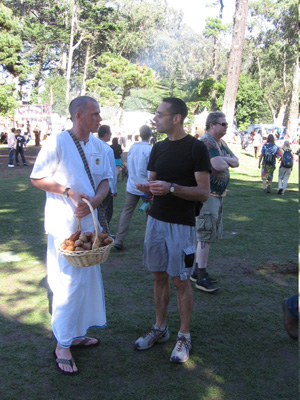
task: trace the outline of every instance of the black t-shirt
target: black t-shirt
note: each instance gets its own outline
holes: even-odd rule
[[[206,146],[201,142],[188,134],[182,139],[174,141],[167,139],[161,142],[156,143],[153,147],[148,165],[148,170],[156,172],[156,180],[160,180],[184,186],[197,186],[194,173],[198,171],[211,171],[211,167],[208,152]],[[150,210],[150,216],[159,220],[166,222],[192,226],[195,226],[195,219],[197,202],[179,198],[170,193],[164,196],[154,196],[153,204]]]
[[[121,145],[117,144],[115,145],[114,145],[109,146],[113,149],[114,153],[114,158],[116,159],[120,159],[121,157],[121,155],[123,151]]]
[[[26,141],[24,137],[20,135],[18,135],[16,136],[17,144],[17,148],[19,149],[23,148],[23,146]]]

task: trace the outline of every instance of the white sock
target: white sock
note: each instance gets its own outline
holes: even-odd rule
[[[154,327],[154,329],[162,331],[166,328],[165,327],[161,327],[155,324],[153,325]]]
[[[191,336],[190,333],[186,334],[182,333],[179,331],[178,334],[177,338],[178,337],[184,336],[187,340],[191,340]]]

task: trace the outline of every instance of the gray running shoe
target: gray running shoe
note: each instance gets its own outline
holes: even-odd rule
[[[167,341],[170,337],[167,325],[164,329],[158,329],[153,325],[149,331],[145,334],[136,340],[134,347],[138,350],[145,350],[150,348],[156,343],[163,343]]]
[[[191,341],[192,340],[187,340],[185,336],[181,336],[177,338],[177,342],[172,352],[170,359],[171,362],[178,363],[185,363],[189,358],[189,353],[192,348]]]

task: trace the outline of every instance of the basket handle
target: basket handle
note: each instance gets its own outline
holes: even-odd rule
[[[92,251],[94,251],[99,232],[98,225],[93,208],[87,199],[83,198],[82,199],[89,207],[92,215],[95,228],[96,235],[95,236],[94,242],[92,246]],[[80,222],[79,223],[80,225]]]

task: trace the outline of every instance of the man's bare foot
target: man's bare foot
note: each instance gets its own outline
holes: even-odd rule
[[[78,369],[72,356],[71,352],[69,348],[65,348],[61,347],[57,342],[57,346],[55,350],[55,354],[58,360],[59,359],[68,360],[71,362],[67,363],[57,363],[58,367],[61,371],[69,374],[73,374],[78,373]]]
[[[72,342],[71,348],[74,347],[91,347],[96,346],[99,344],[99,340],[95,338],[85,337],[86,338],[81,338],[77,339]]]

